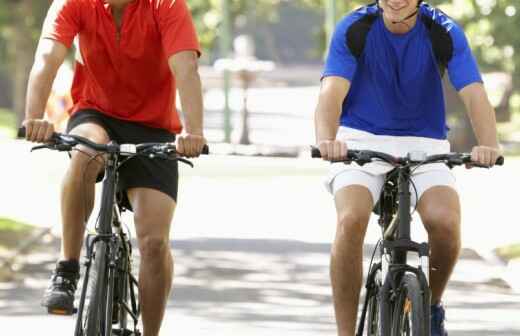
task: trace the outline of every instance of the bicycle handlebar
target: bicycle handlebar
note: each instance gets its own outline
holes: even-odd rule
[[[124,155],[138,155],[148,151],[151,152],[145,154],[166,154],[177,153],[175,145],[172,143],[145,143],[134,145],[136,144],[117,144],[113,143],[103,144],[98,144],[80,136],[75,135],[71,135],[54,132],[51,138],[50,144],[34,147],[33,149],[47,148],[62,151],[67,151],[76,145],[81,144],[99,152],[123,154]],[[17,136],[20,138],[25,138],[26,134],[26,129],[24,127],[19,128]],[[209,147],[205,143],[201,154],[209,154]]]
[[[397,165],[416,164],[423,164],[441,162],[449,166],[453,166],[467,164],[477,167],[490,168],[487,166],[476,163],[471,160],[471,153],[453,153],[439,154],[428,156],[419,160],[415,160],[409,157],[397,157],[381,152],[366,150],[347,150],[347,157],[344,159],[333,161],[334,162],[346,162],[344,163],[357,162],[360,166],[378,159],[395,166]],[[312,158],[321,158],[321,152],[317,147],[311,146],[311,154]],[[497,159],[495,164],[500,166],[504,164],[504,157],[500,155]]]

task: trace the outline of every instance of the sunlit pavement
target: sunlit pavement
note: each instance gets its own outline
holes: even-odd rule
[[[329,246],[333,236],[335,216],[332,201],[320,182],[328,164],[307,158],[293,159],[246,158],[214,156],[197,160],[195,169],[182,168],[179,205],[174,222],[172,244],[177,260],[174,296],[170,302],[163,331],[163,335],[232,335],[240,333],[250,335],[335,335],[328,276]],[[513,293],[501,278],[505,269],[501,264],[487,262],[474,255],[474,251],[485,252],[496,246],[518,241],[515,213],[517,199],[519,162],[515,161],[499,169],[486,171],[458,169],[457,174],[463,207],[463,245],[468,248],[457,267],[445,299],[450,336],[477,335],[520,335],[520,322],[517,318],[520,307],[520,296]],[[42,153],[28,154],[28,144],[1,142],[0,150],[9,161],[1,166],[2,192],[0,196],[0,216],[21,219],[37,225],[52,226],[59,232],[58,194],[60,179],[68,161],[64,154]],[[0,284],[0,326],[21,335],[50,332],[54,335],[72,335],[73,319],[46,317],[38,304],[56,256],[57,245],[29,256],[17,282]],[[366,242],[373,244],[377,236],[377,225],[372,225]]]
[[[329,244],[279,240],[199,239],[195,240],[175,240],[172,244],[177,258],[174,294],[168,306],[163,335],[179,334],[186,335],[234,335],[241,332],[250,335],[270,335],[283,332],[288,335],[334,335],[334,325],[328,276]],[[456,270],[445,299],[450,335],[519,335],[520,323],[516,318],[520,307],[520,295],[514,295],[502,280],[495,278],[498,266],[488,264],[470,252],[466,250]],[[29,335],[42,330],[53,330],[53,335],[70,335],[74,325],[72,318],[52,317],[45,316],[39,302],[56,256],[57,241],[52,245],[29,256],[25,267],[19,271],[18,282],[0,284],[0,325],[7,330],[17,330],[20,335]],[[365,250],[365,269],[369,260],[370,245]]]

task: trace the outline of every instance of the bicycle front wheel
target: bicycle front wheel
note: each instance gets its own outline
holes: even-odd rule
[[[381,286],[380,277],[381,279],[381,273],[380,269],[378,269],[375,276],[374,287],[371,292],[367,307],[368,314],[367,319],[367,336],[381,336],[380,315],[380,294],[379,294]]]
[[[94,261],[91,272],[89,282],[90,301],[86,310],[86,319],[84,323],[85,329],[85,336],[103,336],[106,323],[106,303],[107,281],[107,243],[103,241],[98,241],[95,252]]]
[[[429,324],[429,312],[426,311],[429,306],[425,300],[430,296],[424,292],[430,289],[422,289],[419,281],[415,275],[408,273],[403,276],[399,287],[397,299],[395,303],[395,308],[393,313],[392,332],[392,336],[426,336],[430,335]]]

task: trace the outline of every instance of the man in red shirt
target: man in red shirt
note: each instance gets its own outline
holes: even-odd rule
[[[111,140],[121,143],[160,142],[173,141],[177,133],[178,151],[191,158],[200,154],[205,143],[202,126],[202,96],[198,66],[199,46],[191,15],[184,0],[54,0],[46,18],[28,85],[25,127],[27,140],[42,142],[49,140],[54,130],[53,125],[42,119],[53,81],[72,44],[76,41],[76,62],[72,89],[73,107],[67,129],[71,134],[80,135],[98,143],[107,143]],[[175,161],[136,159],[124,165],[119,172],[122,196],[133,210],[141,257],[139,282],[144,336],[158,335],[172,283],[173,261],[169,246],[170,224],[176,204],[178,171]],[[69,168],[64,178],[61,201],[63,228],[62,256],[53,274],[51,284],[44,297],[43,304],[50,312],[58,310],[72,313],[74,296],[79,274],[79,259],[86,221],[93,207],[95,182],[104,167],[101,159],[89,160],[95,154],[84,148],[73,152]],[[175,108],[175,94],[178,89],[184,115],[184,133]]]

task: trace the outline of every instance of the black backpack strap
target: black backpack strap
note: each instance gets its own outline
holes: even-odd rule
[[[441,77],[442,78],[448,66],[448,64],[452,57],[454,49],[453,45],[453,41],[447,30],[441,25],[437,23],[432,19],[425,15],[421,15],[421,19],[428,30],[432,45],[432,47],[438,66]]]
[[[347,31],[346,36],[346,42],[347,46],[356,59],[359,59],[363,52],[366,42],[367,35],[372,25],[377,17],[378,16],[375,14],[365,16],[351,25]]]

